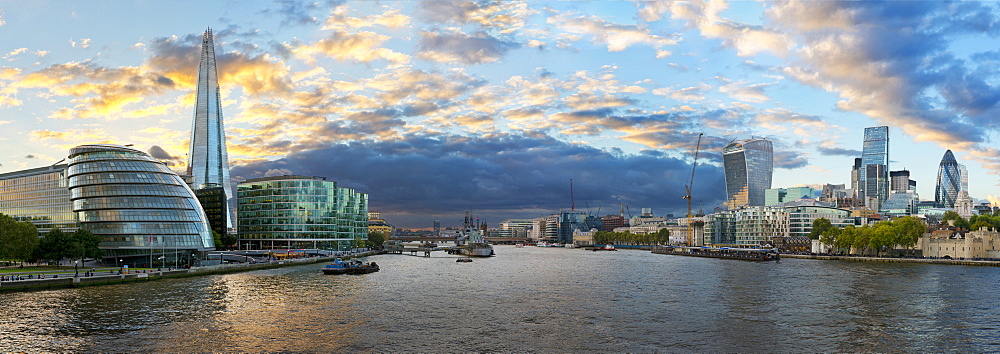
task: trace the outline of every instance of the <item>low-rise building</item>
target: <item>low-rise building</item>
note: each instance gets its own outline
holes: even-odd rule
[[[925,257],[941,258],[988,259],[1000,259],[1000,232],[981,230],[968,232],[963,235],[952,230],[943,230],[925,234],[920,238],[919,247]]]

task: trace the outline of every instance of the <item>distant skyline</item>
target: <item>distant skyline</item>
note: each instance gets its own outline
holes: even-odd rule
[[[774,143],[773,188],[850,183],[851,165],[861,155],[864,127],[889,126],[890,170],[909,170],[922,200],[933,200],[939,159],[948,148],[968,170],[971,197],[1000,201],[1000,152],[993,143],[1000,128],[999,8],[996,2],[869,1],[705,2],[701,1],[585,2],[564,1],[492,2],[434,1],[398,2],[236,2],[25,1],[0,4],[0,173],[49,165],[66,157],[69,147],[97,143],[133,144],[182,172],[186,170],[202,31],[213,27],[233,180],[285,174],[320,176],[370,195],[370,207],[398,227],[459,226],[466,209],[494,226],[503,218],[537,217],[570,208],[569,179],[573,179],[577,210],[616,214],[621,201],[635,214],[645,206],[658,215],[685,213],[684,191],[698,134],[704,132],[693,196],[693,207],[709,211],[726,201],[721,149],[731,141],[763,136]]]

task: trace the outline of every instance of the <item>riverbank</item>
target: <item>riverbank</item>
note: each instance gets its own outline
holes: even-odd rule
[[[996,267],[1000,266],[1000,261],[994,260],[969,260],[947,259],[930,259],[908,258],[872,257],[850,256],[805,255],[782,254],[779,257],[786,258],[808,259],[823,260],[833,260],[859,262],[896,263],[916,263],[931,264],[954,265],[977,266],[992,266]]]
[[[148,270],[133,271],[128,274],[108,274],[108,272],[98,272],[94,275],[88,277],[78,276],[48,277],[44,279],[28,279],[12,281],[0,281],[0,292],[28,291],[58,288],[64,288],[116,284],[164,279],[242,272],[332,261],[337,258],[348,259],[368,256],[381,253],[377,251],[368,251],[352,256],[339,256],[292,259],[259,263],[245,263],[216,265],[186,269]]]

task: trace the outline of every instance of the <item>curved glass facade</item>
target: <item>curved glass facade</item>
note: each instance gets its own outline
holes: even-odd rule
[[[339,188],[335,182],[316,177],[282,176],[246,180],[237,186],[238,206],[237,219],[241,249],[251,249],[313,248],[339,250],[351,248],[354,241],[367,239],[367,194],[357,192],[349,188]]]
[[[765,202],[765,190],[771,188],[773,165],[773,150],[771,141],[760,139],[747,139],[734,142],[724,147],[723,154],[727,193],[727,204],[730,209],[735,209],[746,205],[763,206]]]
[[[204,251],[213,249],[213,239],[204,213],[193,192],[178,175],[154,158],[141,151],[119,145],[83,145],[71,149],[66,174],[72,207],[82,229],[86,229],[102,238],[101,246],[108,258],[125,257],[149,257],[152,265],[154,254],[163,256],[160,261],[167,265],[177,260],[163,261],[163,258],[179,257],[180,251]],[[191,252],[182,252],[185,256]]]
[[[938,206],[946,208],[954,208],[957,196],[962,186],[962,178],[959,166],[951,150],[947,150],[944,155],[940,163],[937,178],[937,182],[935,192],[935,201]]]

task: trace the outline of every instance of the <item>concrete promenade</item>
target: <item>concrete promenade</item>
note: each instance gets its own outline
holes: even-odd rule
[[[872,257],[858,256],[839,256],[817,255],[807,255],[781,254],[780,257],[785,258],[847,261],[860,262],[893,263],[914,263],[931,264],[954,265],[977,266],[1000,266],[1000,260],[972,260],[950,259],[933,259],[911,258]]]
[[[228,264],[198,267],[187,269],[177,269],[169,270],[165,268],[159,271],[149,270],[132,271],[128,274],[111,274],[107,271],[96,271],[94,276],[86,277],[81,275],[85,272],[80,272],[81,276],[74,278],[73,273],[56,278],[49,276],[44,279],[28,279],[12,281],[0,281],[0,292],[25,291],[113,284],[120,284],[132,282],[156,280],[167,278],[176,278],[242,272],[332,261],[337,258],[348,259],[379,254],[379,251],[368,251],[349,256],[316,257],[295,259],[277,260],[269,262]],[[29,275],[29,271],[22,274]]]

